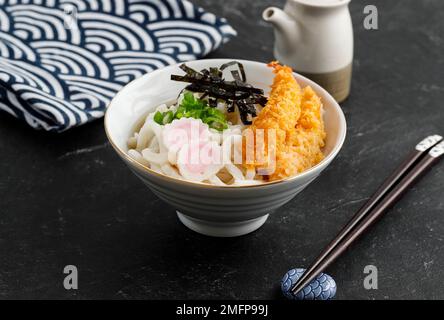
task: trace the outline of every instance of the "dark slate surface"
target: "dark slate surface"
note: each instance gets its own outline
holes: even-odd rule
[[[380,31],[365,31],[362,26],[364,1],[352,0],[351,8],[355,29],[355,54],[352,96],[343,106],[349,125],[347,142],[339,156],[323,175],[290,203],[272,215],[264,227],[250,235],[234,239],[212,239],[193,233],[179,223],[173,209],[156,198],[121,162],[107,143],[101,121],[58,135],[35,132],[5,114],[0,113],[0,298],[123,298],[166,299],[170,298],[227,299],[279,299],[278,282],[288,269],[307,265],[419,139],[431,133],[444,133],[444,73],[444,24],[441,13],[444,9],[444,2],[437,0],[372,1],[380,10]],[[337,299],[413,299],[444,298],[442,287],[443,267],[444,211],[443,192],[444,164],[439,164],[377,225],[328,270],[338,283]],[[282,5],[283,1],[199,0],[199,4],[227,17],[238,31],[240,36],[211,56],[241,58],[263,61],[272,59],[272,29],[259,19],[261,11],[270,4]],[[79,270],[79,291],[66,291],[63,287],[63,266],[75,264]],[[366,291],[363,286],[363,268],[370,263],[379,268],[379,290]]]

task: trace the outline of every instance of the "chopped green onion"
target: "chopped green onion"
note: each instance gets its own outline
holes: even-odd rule
[[[162,122],[164,125],[172,122],[173,121],[174,115],[172,111],[169,111],[163,114],[163,120]]]
[[[175,112],[171,111],[161,112],[156,112],[154,116],[154,121],[160,125],[164,125],[170,123],[175,119],[180,119],[184,117],[189,118],[201,119],[204,123],[208,124],[211,128],[221,131],[229,127],[228,126],[225,114],[219,110],[208,105],[207,101],[195,98],[193,94],[187,91],[184,95],[181,103]]]
[[[184,99],[182,99],[186,102],[188,102],[193,103],[195,99],[193,94],[190,92],[186,92],[184,95]]]
[[[217,120],[218,121],[212,121],[209,125],[209,127],[215,129],[219,131],[223,131],[223,130],[228,128],[228,124],[221,121]]]
[[[159,111],[157,111],[154,116],[153,120],[157,123],[161,125],[163,125],[163,121],[164,115]]]
[[[220,110],[213,108],[209,107],[205,109],[205,110],[208,115],[208,116],[215,117],[222,120],[225,120],[225,116]]]
[[[178,112],[176,113],[174,118],[177,119],[182,119],[180,118],[184,117],[184,114],[182,112]]]

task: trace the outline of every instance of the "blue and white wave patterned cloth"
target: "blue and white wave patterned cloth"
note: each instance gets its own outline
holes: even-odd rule
[[[0,0],[0,109],[26,121],[33,128],[60,132],[102,117],[108,104],[118,90],[126,83],[148,72],[167,65],[198,58],[204,56],[224,43],[237,33],[225,21],[185,0]]]

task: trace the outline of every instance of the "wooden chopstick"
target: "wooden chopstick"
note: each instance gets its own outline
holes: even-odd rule
[[[444,142],[440,142],[443,138],[437,134],[426,138],[416,145],[414,150],[390,176],[384,182],[373,195],[352,218],[333,240],[323,251],[292,287],[291,291],[296,294],[307,285],[330,264],[345,251],[346,248],[355,240],[374,222],[387,211],[418,178],[440,158],[444,152]]]

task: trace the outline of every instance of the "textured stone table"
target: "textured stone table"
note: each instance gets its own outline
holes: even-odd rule
[[[343,105],[349,125],[347,141],[339,156],[320,178],[295,199],[273,214],[263,228],[247,236],[233,239],[213,239],[196,234],[180,224],[173,209],[154,196],[120,161],[107,143],[101,121],[58,135],[35,132],[5,114],[0,113],[0,298],[123,298],[164,299],[173,298],[220,299],[281,299],[278,288],[279,279],[291,267],[306,266],[328,242],[419,139],[430,133],[444,133],[444,40],[443,1],[374,1],[380,12],[380,30],[368,31],[363,28],[363,7],[366,1],[352,0],[351,8],[355,30],[355,56],[352,95]],[[444,205],[443,196],[444,162],[436,167],[377,225],[328,270],[338,283],[337,299],[379,299],[444,298],[441,286],[444,273]],[[263,9],[272,4],[281,6],[284,1],[198,0],[199,4],[228,18],[240,35],[211,56],[268,61],[272,59],[272,29],[259,19]],[[79,268],[79,291],[63,289],[63,267],[70,263]],[[379,269],[379,289],[368,291],[363,288],[364,266],[374,264]]]

